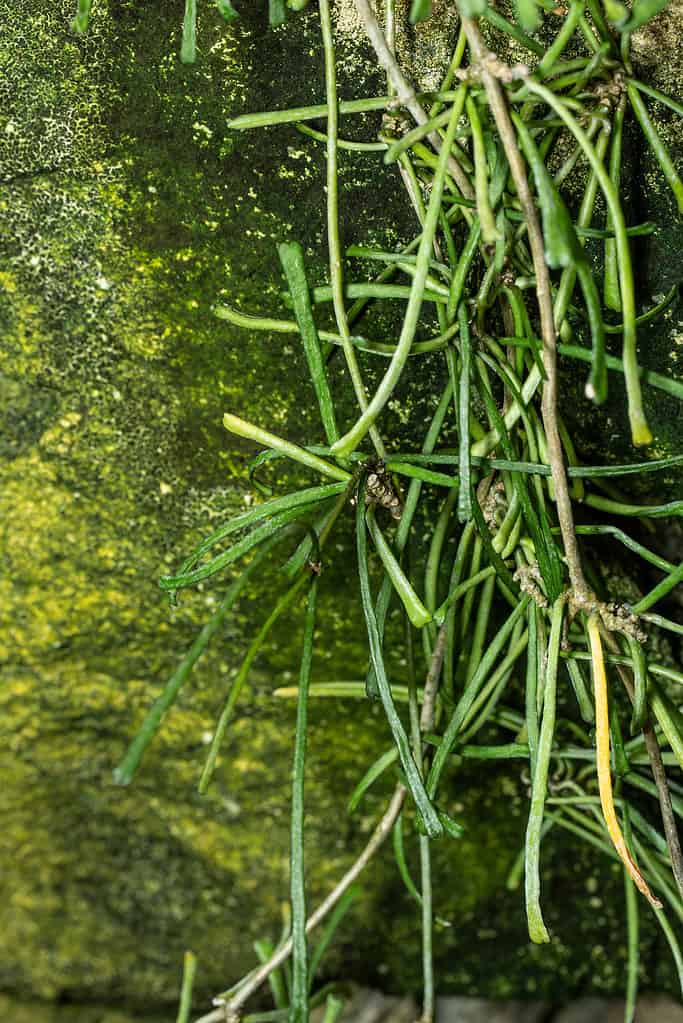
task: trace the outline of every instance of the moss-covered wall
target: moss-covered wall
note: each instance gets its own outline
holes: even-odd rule
[[[268,421],[292,439],[318,440],[302,355],[295,342],[238,331],[210,315],[215,300],[276,313],[282,284],[274,244],[291,236],[304,242],[313,278],[324,279],[323,151],[289,128],[256,135],[227,132],[229,114],[319,99],[323,85],[316,19],[303,15],[291,30],[268,32],[261,7],[228,28],[209,4],[200,4],[199,61],[187,68],[177,61],[182,5],[99,0],[85,40],[69,34],[72,0],[0,2],[0,206],[1,428],[0,727],[0,988],[46,999],[99,1000],[152,1010],[176,999],[183,949],[198,953],[198,1004],[253,964],[252,940],[276,934],[287,889],[288,793],[294,709],[270,695],[295,669],[301,620],[297,607],[276,629],[252,675],[252,684],[228,735],[215,783],[205,799],[196,795],[196,783],[218,711],[250,635],[270,607],[277,580],[271,575],[248,593],[187,684],[130,789],[115,788],[110,773],[150,703],[220,596],[220,586],[205,587],[170,610],[155,582],[215,523],[249,501],[248,446],[226,436],[220,421],[225,410]],[[453,922],[438,935],[440,989],[496,995],[620,989],[624,959],[620,874],[589,855],[567,854],[566,839],[550,839],[544,848],[549,917],[558,941],[542,949],[527,944],[520,893],[506,891],[505,879],[520,846],[526,803],[524,780],[483,765],[453,777],[452,810],[469,825],[465,839],[437,848],[438,912]],[[327,890],[363,842],[381,805],[382,790],[350,821],[342,813],[346,798],[367,764],[390,741],[378,708],[335,702],[313,708],[307,796],[311,903]],[[329,962],[329,971],[405,990],[420,986],[416,912],[387,855],[369,871],[368,882]],[[412,229],[396,186],[365,154],[342,161],[342,201],[346,236],[398,238]],[[342,558],[324,574],[320,625],[328,646],[314,668],[316,680],[364,676],[365,650],[359,639],[352,560]],[[435,359],[390,412],[389,429],[420,430],[432,406],[430,376],[442,373]],[[668,984],[657,938],[644,922],[644,962],[650,984]],[[344,35],[343,88],[355,88],[363,50]],[[667,275],[661,253],[674,245],[669,235],[654,242],[647,258]],[[670,415],[669,405],[651,409],[659,427]],[[410,52],[431,53],[423,38]]]

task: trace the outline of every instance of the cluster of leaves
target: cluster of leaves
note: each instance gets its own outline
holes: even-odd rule
[[[310,954],[306,935],[332,910],[321,944],[328,943],[358,874],[391,830],[400,873],[422,910],[425,1021],[433,1015],[431,840],[459,837],[468,824],[450,815],[444,773],[464,759],[517,760],[527,763],[532,789],[525,847],[521,853],[530,938],[550,941],[540,906],[541,840],[550,828],[565,828],[623,864],[629,924],[628,1020],[633,1015],[638,977],[638,904],[634,885],[647,897],[672,950],[683,988],[683,956],[661,900],[683,920],[683,862],[674,819],[683,815],[683,786],[666,780],[666,766],[683,767],[683,723],[666,685],[683,683],[683,675],[650,657],[646,640],[651,625],[680,634],[683,627],[651,610],[683,580],[683,566],[670,563],[621,528],[620,518],[648,519],[683,515],[683,502],[634,506],[616,488],[611,478],[666,469],[683,456],[612,466],[581,466],[555,400],[555,336],[560,355],[590,363],[586,394],[598,403],[605,399],[609,372],[624,375],[634,444],[650,442],[640,384],[683,398],[681,382],[639,368],[636,358],[637,328],[663,314],[676,292],[638,314],[630,239],[654,231],[654,224],[627,224],[619,193],[624,120],[632,112],[683,210],[683,185],[645,107],[644,94],[683,114],[680,104],[636,79],[629,61],[628,32],[662,6],[659,0],[640,0],[626,17],[617,5],[575,0],[548,48],[529,35],[537,23],[522,3],[516,25],[483,4],[460,3],[464,24],[440,91],[418,96],[405,80],[365,0],[357,2],[388,78],[387,95],[338,102],[329,0],[319,2],[326,71],[326,102],[317,106],[245,115],[230,122],[234,131],[289,124],[326,151],[330,286],[309,288],[302,248],[294,241],[279,246],[293,318],[274,318],[218,305],[215,315],[241,327],[301,338],[320,412],[322,442],[302,447],[228,413],[225,428],[263,447],[250,472],[277,458],[289,458],[326,481],[263,500],[214,530],[161,586],[172,595],[246,563],[148,714],[115,774],[120,784],[131,782],[146,748],[198,659],[262,564],[284,550],[283,575],[289,582],[247,650],[217,724],[198,788],[207,791],[227,728],[255,660],[275,622],[307,595],[299,685],[278,695],[297,699],[291,834],[291,917],[278,947],[256,949],[264,963],[221,997],[211,1020],[237,1014],[251,993],[269,976],[276,1009],[247,1018],[306,1020],[313,1001],[328,997],[326,1020],[335,1020],[341,1003],[327,991],[310,994],[321,951]],[[308,915],[304,881],[304,779],[308,699],[326,696],[380,700],[394,741],[362,778],[348,805],[352,813],[371,785],[392,770],[397,775],[395,793],[367,848],[320,909]],[[369,661],[365,683],[310,683],[317,595],[340,515],[350,502],[354,506],[359,595],[367,630]],[[398,251],[339,244],[337,174],[338,155],[348,148],[378,159],[403,181],[422,230]],[[409,361],[442,352],[445,379],[420,450],[396,451],[381,436],[382,415]],[[657,585],[630,608],[611,605],[581,537],[609,536],[663,574]],[[339,137],[338,117],[407,108],[416,126],[397,134],[386,118],[377,137],[363,142]],[[508,68],[490,54],[482,64],[474,13],[528,48],[531,67]],[[392,599],[405,614],[409,678],[391,680],[384,656],[385,627]],[[360,416],[342,435],[327,369],[342,354],[357,398]],[[405,559],[408,540],[425,499],[439,495],[440,513],[421,558]],[[369,310],[383,302],[405,304],[397,341],[373,339]],[[403,855],[402,818],[409,798],[420,845],[421,881],[413,883]],[[196,1],[187,0],[181,60],[195,59]],[[362,359],[389,360],[372,398],[365,391]],[[627,721],[618,700],[608,700],[607,671],[633,703]],[[564,489],[587,512],[578,528],[562,509]],[[538,312],[544,288],[552,305],[551,344]],[[535,209],[542,223],[543,271],[533,257]],[[576,703],[564,706],[557,698],[557,682],[566,671]],[[350,281],[346,268],[349,259],[381,272]],[[602,279],[597,279],[586,247],[603,246]],[[370,544],[383,571],[379,590],[372,594]],[[569,180],[582,182],[578,204],[562,197]],[[417,630],[424,655],[424,686],[412,645]],[[606,353],[609,334],[623,339],[621,357]],[[519,175],[528,175],[533,216],[524,201]],[[193,965],[188,965],[182,1013],[187,1017]],[[595,224],[598,191],[607,205],[605,223]],[[91,4],[81,0],[76,27],[84,29]],[[564,773],[563,785],[548,788],[552,764]],[[429,4],[414,0],[413,20],[429,16]],[[511,137],[500,130],[500,105],[507,111]],[[551,426],[561,440],[560,462],[552,450]],[[318,326],[331,302],[335,323]],[[228,20],[236,13],[227,0],[218,3]]]

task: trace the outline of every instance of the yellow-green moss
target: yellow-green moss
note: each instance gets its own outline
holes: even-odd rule
[[[221,594],[220,587],[200,589],[171,611],[155,583],[210,527],[244,504],[249,445],[230,441],[220,425],[223,410],[276,422],[282,433],[299,440],[320,440],[302,353],[294,341],[241,333],[211,316],[210,305],[224,296],[245,308],[277,313],[281,281],[274,243],[292,235],[304,241],[313,280],[324,278],[321,148],[303,148],[293,128],[239,137],[224,128],[229,114],[321,98],[321,56],[314,16],[302,16],[292,32],[265,35],[262,10],[227,28],[207,3],[200,11],[200,62],[188,69],[177,62],[181,6],[95,3],[89,36],[77,41],[68,33],[73,4],[21,0],[0,21],[3,80],[0,313],[3,336],[0,352],[0,515],[5,573],[0,580],[0,772],[0,987],[46,998],[97,999],[153,1007],[174,1001],[185,947],[199,955],[198,996],[220,989],[252,964],[252,939],[276,933],[287,886],[288,807],[293,709],[270,694],[295,669],[301,619],[296,608],[273,632],[227,739],[212,792],[203,800],[194,791],[215,719],[246,644],[281,583],[273,571],[248,595],[189,681],[128,790],[113,787],[110,773],[146,709]],[[436,845],[440,913],[455,925],[439,937],[441,990],[522,994],[531,966],[541,991],[566,992],[590,945],[614,920],[607,907],[602,921],[583,901],[585,861],[548,842],[548,861],[564,901],[577,895],[570,927],[557,905],[548,912],[563,940],[539,953],[526,945],[521,898],[503,885],[522,839],[526,800],[523,780],[507,769],[470,768],[454,772],[445,807],[469,827],[463,841]],[[310,902],[329,888],[367,837],[392,781],[388,777],[351,821],[341,812],[351,788],[390,738],[377,705],[335,703],[313,708],[307,788]],[[392,987],[419,988],[416,908],[403,890],[388,852],[376,865],[327,969]],[[314,667],[317,679],[365,674],[352,560],[343,550],[323,576],[320,629],[329,645]],[[415,227],[380,168],[354,153],[342,160],[343,229],[362,223],[369,237],[398,239]],[[409,436],[429,413],[441,367],[435,359],[402,391],[389,423]],[[594,987],[620,988],[608,955],[591,958]],[[337,393],[349,393],[339,366],[332,380]],[[342,418],[353,414],[349,397],[339,403]],[[341,84],[351,94],[354,84],[345,66]],[[400,658],[390,649],[391,664],[400,678]],[[620,884],[606,865],[600,879]],[[295,61],[300,74],[281,76]]]

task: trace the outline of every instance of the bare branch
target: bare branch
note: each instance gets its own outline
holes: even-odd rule
[[[547,443],[559,523],[573,592],[573,599],[580,607],[592,598],[584,577],[579,554],[557,417],[558,388],[556,334],[549,274],[545,259],[544,242],[537,211],[529,185],[525,165],[518,146],[502,88],[491,68],[496,66],[473,19],[464,16],[462,20],[473,60],[478,64],[488,100],[509,165],[527,225],[529,241],[535,274],[543,344],[543,363],[547,378],[542,391],[542,414]]]
[[[370,839],[360,855],[326,898],[309,918],[306,925],[306,934],[310,934],[327,915],[362,872],[378,851],[391,831],[405,801],[406,791],[405,786],[398,784],[386,811],[376,826]],[[216,1009],[200,1018],[196,1023],[238,1023],[241,1008],[267,979],[271,972],[287,960],[292,950],[292,941],[291,936],[271,957],[271,958],[254,972],[233,998],[220,1003]]]

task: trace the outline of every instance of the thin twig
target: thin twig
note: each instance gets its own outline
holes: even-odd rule
[[[417,98],[416,92],[401,70],[370,5],[369,0],[355,0],[357,10],[371,44],[395,91],[397,104],[407,109],[417,124],[425,124],[430,118]],[[474,193],[466,173],[451,153],[448,162],[448,170],[465,198],[473,198]],[[442,143],[441,137],[437,131],[432,131],[427,135],[436,152],[440,152]]]
[[[423,692],[422,710],[418,722],[417,709],[417,698],[412,653],[412,637],[408,629],[408,639],[411,682],[410,716],[414,755],[423,773],[427,762],[423,758],[422,733],[433,729],[435,702],[445,654],[448,626],[444,623],[439,630],[431,657]],[[419,840],[422,912],[423,992],[423,1007],[419,1023],[432,1023],[435,1009],[435,991],[433,949],[433,906],[431,872],[431,847],[428,837],[421,835]]]
[[[420,728],[421,732],[430,731],[433,727],[436,695],[445,653],[447,634],[447,626],[444,622],[438,633],[425,683],[423,694],[423,700],[420,719]]]
[[[671,860],[672,870],[679,892],[683,898],[683,857],[673,808],[660,748],[652,726],[649,722],[643,727],[643,734],[654,780],[657,790],[665,836]]]
[[[558,517],[573,593],[573,600],[580,605],[590,600],[591,595],[583,574],[575,531],[570,497],[557,418],[558,388],[556,336],[549,272],[545,261],[544,242],[537,211],[528,182],[525,165],[516,141],[516,134],[510,118],[504,93],[498,80],[490,69],[493,62],[474,19],[463,17],[462,21],[473,59],[479,65],[481,76],[527,224],[529,241],[535,274],[543,344],[543,363],[546,374],[542,395],[542,417],[547,440],[548,459],[551,469]]]
[[[306,922],[306,935],[310,934],[323,920],[370,862],[389,835],[402,808],[407,790],[402,784],[398,784],[384,814],[376,826],[371,837],[360,855],[334,888]],[[200,1018],[196,1023],[238,1023],[242,1006],[262,985],[271,973],[287,960],[292,950],[292,941],[291,936],[271,957],[268,961],[258,968],[233,998],[221,1003],[216,1009]]]

